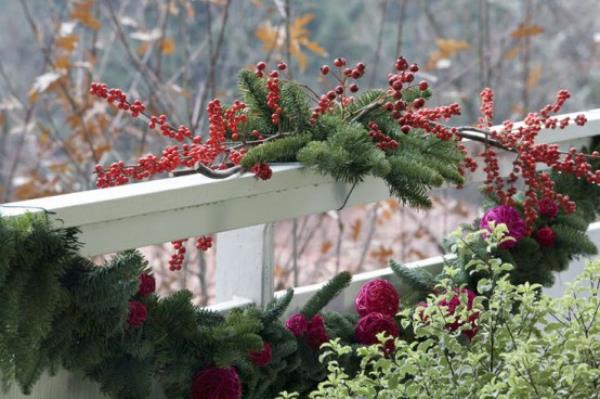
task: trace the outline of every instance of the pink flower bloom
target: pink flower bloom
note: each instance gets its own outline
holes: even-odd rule
[[[127,323],[132,327],[139,327],[144,324],[147,317],[147,309],[145,305],[141,302],[133,300],[129,302],[129,311]]]
[[[518,211],[514,208],[506,205],[500,205],[487,211],[482,218],[480,222],[480,228],[485,229],[491,232],[490,222],[494,222],[496,226],[499,224],[504,224],[507,226],[508,230],[507,236],[511,237],[515,240],[507,240],[500,245],[500,248],[505,249],[509,249],[515,246],[517,242],[525,236],[526,232],[526,228],[525,223]]]
[[[250,353],[249,356],[252,361],[256,366],[261,367],[265,367],[271,362],[272,358],[272,350],[270,342],[264,342],[263,347],[260,351],[255,351]]]
[[[361,288],[355,300],[355,306],[357,311],[360,316],[364,316],[372,312],[378,312],[389,316],[393,316],[397,313],[399,304],[399,295],[396,289],[389,281],[381,279],[375,279],[364,284]]]
[[[327,334],[323,317],[317,313],[312,319],[309,324],[307,332],[308,342],[312,349],[319,349],[321,345],[330,340]]]
[[[191,388],[190,399],[240,399],[242,396],[242,385],[239,377],[236,371],[233,367],[226,368],[208,367],[198,372],[195,376]]]
[[[559,211],[559,205],[553,200],[549,198],[545,197],[540,200],[538,204],[540,214],[553,220],[557,215]]]
[[[549,227],[542,227],[536,232],[535,237],[540,246],[545,247],[554,247],[555,243],[555,232]]]
[[[156,285],[154,277],[148,274],[143,273],[139,277],[139,283],[138,294],[144,297],[154,292],[155,290]]]
[[[306,332],[308,328],[308,322],[303,315],[298,313],[290,317],[285,323],[285,327],[288,329],[297,337],[303,336]]]
[[[388,336],[394,337],[394,338],[399,336],[399,330],[396,322],[392,316],[376,312],[373,312],[366,315],[359,320],[355,330],[355,338],[357,342],[366,345],[378,344],[377,334],[384,332]],[[392,351],[395,346],[393,341],[387,341],[386,346],[386,351]]]

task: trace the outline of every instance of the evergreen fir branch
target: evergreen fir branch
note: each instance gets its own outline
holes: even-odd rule
[[[248,170],[257,163],[286,162],[290,162],[295,161],[297,152],[307,144],[311,138],[310,134],[306,133],[300,133],[273,140],[252,148],[246,154],[242,159],[241,166]]]
[[[427,187],[414,181],[409,181],[399,170],[393,169],[385,178],[386,183],[387,182],[390,194],[398,198],[402,201],[409,204],[414,207],[427,209],[431,207],[432,203],[427,194]]]
[[[416,155],[415,155],[405,153],[397,156],[390,157],[389,160],[392,169],[401,173],[405,178],[417,181],[427,186],[440,186],[444,180],[442,176],[434,169],[426,165],[419,160]]]
[[[269,325],[279,319],[283,314],[291,302],[294,294],[294,289],[288,288],[285,294],[279,298],[273,299],[265,308],[261,316],[262,320],[263,326]]]
[[[310,298],[302,308],[301,312],[306,318],[310,319],[318,313],[335,297],[346,287],[347,287],[351,280],[351,275],[347,272],[341,272],[334,277],[329,281]]]
[[[337,114],[330,113],[323,115],[318,119],[316,124],[310,129],[311,131],[313,140],[318,141],[324,141],[330,136],[334,134],[340,126],[346,125],[347,123],[341,116]]]
[[[431,274],[421,269],[415,269],[409,268],[393,260],[390,260],[390,267],[394,273],[401,281],[412,289],[424,292],[428,292],[432,291],[435,285],[435,280]]]
[[[306,166],[315,167],[319,172],[333,176],[336,180],[351,183],[357,183],[363,180],[367,174],[372,173],[379,176],[383,176],[389,172],[389,163],[385,158],[385,154],[374,146],[366,130],[359,123],[345,126],[339,126],[333,135],[325,142],[311,141],[297,155],[298,160]]]
[[[271,121],[272,112],[267,103],[267,91],[265,85],[264,80],[256,76],[253,72],[246,70],[242,70],[239,75],[238,80],[238,87],[245,103],[248,107],[251,113],[261,118],[265,121]]]
[[[326,326],[330,334],[329,333],[330,338],[334,338],[339,337],[345,341],[351,342],[353,340],[354,336],[356,321],[357,321],[355,317],[334,312],[322,312],[326,322]]]
[[[571,254],[570,259],[575,255],[594,255],[598,253],[598,251],[595,245],[584,232],[576,230],[566,225],[558,224],[551,226],[556,235],[555,241],[557,246],[569,248]]]
[[[552,221],[552,225],[556,224],[560,225],[564,225],[576,230],[584,232],[587,230],[589,223],[582,217],[582,213],[580,209],[581,204],[577,201],[577,212],[570,214],[560,214],[555,217]]]
[[[283,131],[292,132],[304,132],[309,126],[308,122],[310,118],[311,112],[308,98],[303,88],[294,82],[287,81],[281,83],[281,94],[280,105],[283,110],[281,121],[281,127]]]
[[[196,323],[203,326],[214,327],[220,325],[224,323],[225,319],[222,314],[214,311],[203,308],[196,308]]]
[[[430,98],[432,94],[432,90],[428,89],[422,92],[418,87],[414,87],[409,87],[403,90],[402,91],[402,99],[407,103],[411,103],[418,98],[422,98],[426,99]]]

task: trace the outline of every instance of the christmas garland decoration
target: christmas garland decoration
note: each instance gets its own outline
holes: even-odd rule
[[[89,92],[134,117],[147,116],[149,127],[178,142],[158,155],[145,155],[132,166],[122,162],[96,167],[98,187],[119,185],[185,167],[213,178],[227,177],[247,169],[263,180],[271,176],[270,162],[298,161],[340,181],[356,184],[370,174],[386,181],[391,193],[412,206],[429,207],[428,189],[449,182],[462,185],[464,171],[477,167],[460,141],[466,137],[485,142],[486,190],[494,205],[469,230],[485,232],[469,245],[485,245],[484,234],[493,234],[498,223],[506,227],[508,237],[498,246],[496,254],[516,267],[511,273],[513,280],[551,284],[553,271],[563,270],[574,256],[595,252],[595,248],[585,237],[585,228],[598,215],[600,172],[588,161],[598,158],[598,153],[561,153],[555,145],[534,144],[541,127],[562,128],[571,122],[552,117],[570,96],[562,90],[554,102],[526,119],[525,126],[516,129],[507,121],[502,132],[491,131],[493,96],[489,90],[482,91],[482,118],[478,128],[451,128],[439,122],[461,113],[457,105],[429,108],[424,105],[431,94],[427,82],[412,84],[419,67],[399,57],[387,89],[368,91],[355,97],[365,66],[361,62],[351,69],[341,57],[333,62],[338,72],[326,65],[320,70],[324,76],[333,76],[339,85],[320,96],[302,84],[280,78],[288,66],[282,63],[269,73],[266,64],[258,63],[254,72],[242,71],[239,82],[243,99],[225,108],[218,99],[208,103],[209,137],[195,136],[187,127],[172,128],[167,116],[147,114],[145,105],[139,100],[130,102],[124,93],[100,83],[93,83]],[[156,297],[154,280],[143,257],[136,251],[122,252],[100,268],[78,254],[77,230],[53,228],[45,216],[28,215],[0,221],[0,371],[5,389],[14,381],[28,394],[42,372],[63,369],[82,372],[100,385],[102,391],[114,398],[146,398],[150,393],[151,381],[157,380],[168,398],[273,398],[282,390],[309,392],[326,376],[326,367],[319,362],[320,345],[335,337],[356,347],[376,343],[381,332],[393,337],[407,333],[396,318],[401,299],[393,284],[382,279],[366,283],[356,298],[356,313],[342,314],[322,310],[351,281],[348,272],[337,275],[285,322],[279,321],[293,297],[292,289],[263,309],[253,306],[232,310],[226,316],[193,306],[187,289],[163,298]],[[448,241],[449,251],[457,254],[455,262],[465,272],[453,277],[465,287],[449,296],[445,305],[451,314],[464,295],[471,302],[473,288],[486,281],[486,275],[467,273],[468,257],[462,256],[452,236]],[[392,270],[422,296],[434,289],[437,278],[392,263]],[[494,148],[517,152],[519,156],[508,179],[500,179]],[[449,323],[448,329],[461,330],[467,339],[477,334],[476,314],[464,324]],[[177,240],[170,269],[180,269],[184,258],[182,240]],[[202,250],[213,245],[209,237],[201,237],[196,244]],[[536,172],[537,163],[548,165],[556,173]],[[520,177],[526,187],[522,196],[517,193],[516,183]],[[356,358],[350,357],[346,368],[356,369]],[[317,105],[311,110],[309,96],[316,96]],[[577,116],[575,124],[585,124],[585,117]],[[394,351],[394,344],[386,344],[384,351]]]
[[[326,377],[326,369],[318,360],[320,345],[334,338],[355,346],[376,344],[381,332],[393,337],[410,336],[395,317],[400,305],[400,296],[392,282],[379,279],[367,282],[356,296],[356,313],[344,314],[322,310],[351,281],[348,273],[340,273],[311,298],[300,312],[283,322],[279,320],[292,300],[292,289],[262,309],[253,306],[235,310],[223,315],[192,306],[190,291],[182,290],[162,299],[154,295],[155,283],[142,256],[135,251],[123,252],[100,268],[77,254],[79,246],[76,229],[53,229],[45,216],[26,215],[18,218],[0,219],[0,300],[4,304],[0,309],[0,370],[5,388],[14,381],[28,394],[42,372],[62,368],[83,373],[100,384],[102,391],[114,398],[146,398],[153,379],[159,380],[167,398],[274,398],[281,390],[308,392]],[[565,214],[549,201],[542,202],[541,217],[533,234],[527,237],[520,207],[510,208],[493,202],[483,218],[464,228],[466,233],[488,228],[490,222],[506,224],[508,237],[492,254],[515,266],[510,275],[517,282],[538,282],[551,286],[553,272],[565,269],[574,256],[596,253],[595,248],[585,235],[586,226],[600,214],[600,188],[557,173],[553,178],[557,186],[577,202],[577,213]],[[445,275],[432,276],[422,271],[408,269],[392,261],[392,268],[401,281],[409,285],[412,293],[401,298],[404,309],[425,297]],[[475,289],[487,276],[463,272],[452,278],[465,289],[448,300],[449,313],[458,306],[461,294],[471,298]],[[447,242],[449,251],[458,254],[454,264],[465,271],[472,256],[463,257],[453,244],[464,235],[452,235]],[[469,251],[487,257],[484,237],[470,242]],[[461,329],[467,339],[477,333],[476,319],[473,315],[471,328],[450,324],[449,329]],[[552,245],[540,232],[548,228],[554,232]],[[347,370],[356,368],[356,357],[348,357]],[[384,350],[394,351],[392,341],[388,341]]]
[[[165,147],[160,154],[146,154],[133,163],[115,162],[108,166],[96,164],[97,186],[103,188],[145,179],[167,172],[176,174],[201,173],[211,178],[224,178],[248,170],[264,181],[273,175],[269,163],[297,161],[339,181],[357,184],[370,175],[384,180],[393,196],[414,207],[430,207],[429,190],[446,182],[462,186],[464,172],[477,170],[478,165],[461,140],[469,139],[485,143],[484,159],[486,176],[485,191],[504,205],[515,206],[518,183],[524,183],[522,206],[526,233],[530,235],[539,216],[539,202],[543,199],[554,201],[568,214],[575,212],[575,202],[558,191],[548,172],[537,173],[538,165],[545,165],[555,172],[571,174],[591,184],[600,185],[600,172],[592,169],[589,161],[600,157],[600,152],[581,153],[573,149],[562,153],[556,144],[537,144],[536,139],[542,129],[562,129],[571,124],[584,125],[587,121],[584,115],[560,118],[555,116],[571,95],[561,89],[553,102],[528,115],[521,126],[506,120],[499,130],[492,127],[494,100],[492,89],[486,88],[481,93],[481,117],[476,126],[450,127],[445,122],[461,113],[459,104],[431,107],[427,105],[432,92],[427,81],[414,82],[420,67],[399,56],[387,78],[388,86],[383,89],[368,90],[360,94],[358,82],[365,74],[366,66],[361,61],[352,68],[344,58],[335,58],[332,66],[321,66],[322,79],[333,85],[321,95],[305,84],[288,79],[288,66],[281,61],[270,72],[265,62],[258,62],[254,71],[246,70],[239,73],[239,92],[243,98],[227,106],[218,99],[210,100],[207,109],[209,128],[206,137],[184,125],[172,126],[167,115],[149,113],[141,100],[130,101],[122,90],[99,83],[91,83],[89,94],[134,118],[146,118],[149,129],[156,130],[174,143]],[[512,170],[507,178],[500,177],[496,149],[517,153]],[[170,262],[170,270],[180,270],[184,261],[184,239],[172,241],[176,251]],[[203,251],[213,245],[209,236],[196,238],[196,246]]]
[[[292,290],[262,309],[253,306],[234,310],[225,315],[199,308],[192,304],[190,291],[182,290],[164,298],[156,297],[154,279],[147,269],[147,263],[137,251],[129,251],[119,254],[101,267],[78,255],[77,231],[73,229],[53,229],[46,217],[30,215],[0,220],[0,324],[0,372],[5,390],[15,381],[27,395],[44,371],[54,372],[60,368],[80,372],[100,384],[101,391],[114,398],[147,398],[154,379],[158,379],[167,398],[239,398],[243,389],[245,398],[275,397],[281,390],[291,387],[303,391],[313,387],[326,375],[318,360],[318,347],[331,338],[319,312],[351,281],[348,273],[339,274],[309,300],[302,309],[300,327],[294,328],[291,321],[285,325],[279,320],[292,298]]]

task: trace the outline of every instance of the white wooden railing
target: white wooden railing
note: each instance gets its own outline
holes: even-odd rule
[[[7,217],[15,216],[28,212],[50,211],[56,226],[77,227],[81,230],[82,254],[87,256],[98,255],[205,234],[217,233],[216,305],[212,309],[223,310],[251,303],[263,304],[278,294],[273,292],[273,267],[272,222],[339,208],[348,194],[351,186],[293,164],[273,166],[273,177],[267,181],[258,181],[250,174],[234,176],[224,180],[212,180],[200,175],[194,175],[140,183],[119,187],[75,193],[0,205],[0,215]],[[585,112],[588,122],[584,127],[570,126],[563,130],[547,130],[540,135],[540,142],[557,143],[563,149],[588,143],[591,136],[600,135],[600,108]],[[71,375],[66,375],[60,380],[49,380],[45,377],[34,394],[35,398],[66,397],[99,397],[97,389]],[[345,206],[374,202],[390,197],[386,186],[380,179],[368,178],[354,189]],[[388,277],[392,271],[388,268],[354,275],[351,285],[331,306],[338,309],[351,307],[354,296],[362,283],[375,277]],[[297,287],[291,310],[298,309],[322,284]],[[407,265],[411,267],[440,268],[443,258],[435,257]],[[600,245],[600,221],[590,226],[589,233],[594,242]],[[500,160],[501,170],[508,172],[513,154],[502,154]],[[483,174],[469,176],[469,185],[482,182]],[[482,144],[469,141],[470,148],[476,151]],[[14,390],[9,394],[9,398],[21,398],[20,394]],[[574,264],[570,274],[581,268],[581,264]],[[46,396],[54,389],[57,396]],[[560,284],[550,290],[560,291]],[[568,275],[558,279],[568,279]]]

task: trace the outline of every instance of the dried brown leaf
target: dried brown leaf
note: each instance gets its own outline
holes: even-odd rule
[[[536,24],[530,24],[528,25],[522,24],[517,28],[509,34],[514,38],[520,39],[523,38],[538,35],[544,32],[544,28]]]

